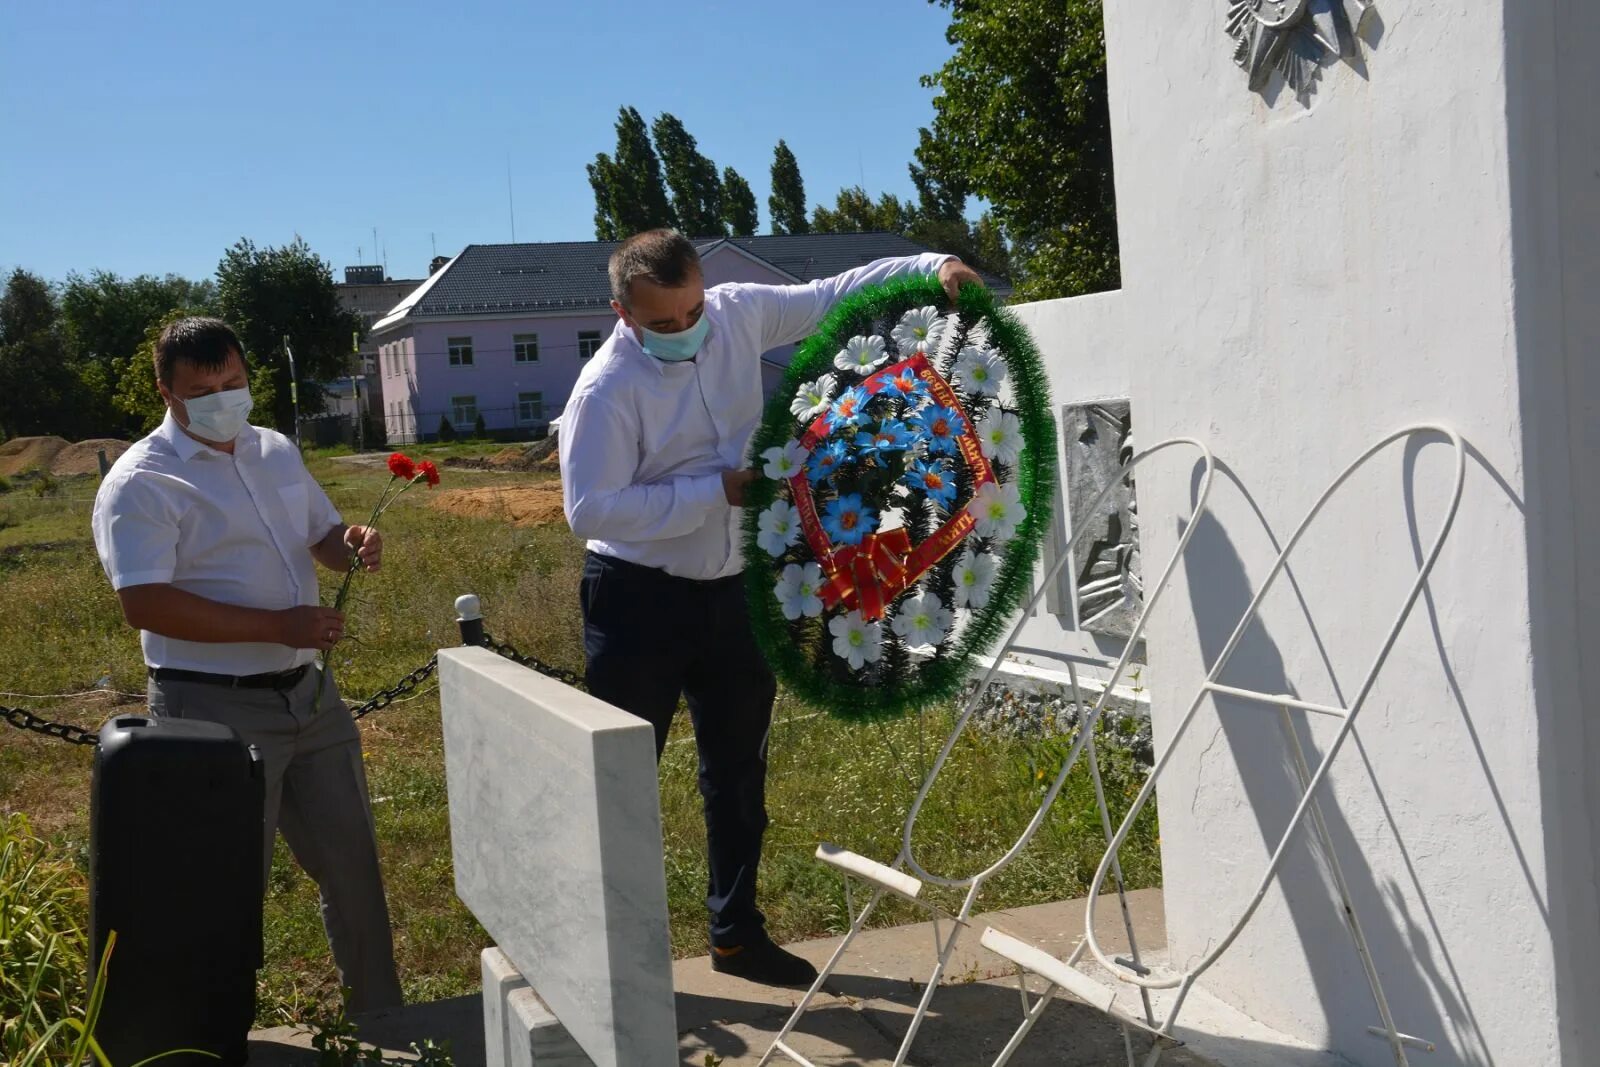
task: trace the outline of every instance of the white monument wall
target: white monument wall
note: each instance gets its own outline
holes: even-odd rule
[[[1593,4],[1383,3],[1354,62],[1327,66],[1303,103],[1277,86],[1252,94],[1223,31],[1224,3],[1106,5],[1123,289],[1084,316],[1070,300],[1023,309],[1054,368],[1056,404],[1102,395],[1081,357],[1122,362],[1140,445],[1178,434],[1205,437],[1226,466],[1187,564],[1149,630],[1149,683],[1159,750],[1299,516],[1340,469],[1375,439],[1405,423],[1436,419],[1457,427],[1472,447],[1458,525],[1334,772],[1324,810],[1400,1029],[1439,1043],[1413,1064],[1585,1063],[1600,1037],[1593,973],[1600,927],[1594,887],[1600,741],[1587,721],[1600,609],[1595,563],[1577,558],[1600,527],[1596,488],[1597,203],[1600,12]],[[1444,511],[1450,449],[1435,439],[1386,451],[1340,493],[1303,546],[1223,682],[1334,703],[1351,699]],[[1224,933],[1251,893],[1297,795],[1274,711],[1225,701],[1205,707],[1159,790],[1168,931],[1175,963],[1199,958]],[[1319,851],[1305,837],[1250,927],[1202,984],[1279,1031],[1332,1048],[1360,1065],[1393,1063],[1388,1046],[1364,1031],[1378,1020]],[[1147,578],[1172,551],[1194,490],[1195,466],[1177,454],[1142,471],[1138,490]],[[1029,625],[1028,642],[1070,652],[1078,638],[1046,618]],[[1316,762],[1334,723],[1300,721]]]

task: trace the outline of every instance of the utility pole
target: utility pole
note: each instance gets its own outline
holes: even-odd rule
[[[298,449],[301,445],[300,418],[298,400],[298,385],[296,365],[288,334],[283,336],[283,345],[289,364],[291,375],[291,396],[293,408],[295,439]]]

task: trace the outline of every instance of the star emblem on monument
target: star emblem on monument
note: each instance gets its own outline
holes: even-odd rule
[[[1234,60],[1248,73],[1250,90],[1257,91],[1264,89],[1274,71],[1280,72],[1289,88],[1298,94],[1310,84],[1323,57],[1347,58],[1356,54],[1356,33],[1373,6],[1371,0],[1229,0],[1225,28],[1235,42]]]

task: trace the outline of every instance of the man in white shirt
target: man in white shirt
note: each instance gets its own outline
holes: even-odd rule
[[[754,897],[766,815],[764,800],[767,737],[776,683],[753,640],[743,591],[738,508],[755,471],[744,468],[746,448],[762,412],[761,354],[808,337],[838,300],[855,289],[906,274],[937,273],[953,302],[961,284],[982,281],[955,257],[932,254],[883,260],[811,284],[782,286],[730,283],[706,289],[694,245],[673,230],[654,230],[634,236],[618,247],[609,261],[613,308],[620,317],[611,336],[582,372],[561,418],[559,445],[566,517],[588,548],[580,595],[585,620],[586,681],[593,694],[654,724],[659,758],[680,697],[686,699],[694,725],[708,838],[712,960],[714,969],[768,984],[806,984],[817,975],[811,964],[771,943]]]
[[[230,726],[262,755],[266,780],[263,874],[270,869],[275,834],[280,828],[297,860],[319,885],[324,923],[352,1013],[402,1003],[357,728],[333,684],[326,685],[319,704],[316,653],[333,647],[344,631],[342,614],[320,606],[315,563],[343,572],[353,550],[371,571],[380,564],[381,541],[376,530],[345,525],[324,492],[309,474],[294,443],[275,431],[249,425],[248,375],[239,340],[230,327],[215,318],[187,318],[165,328],[155,347],[155,374],[168,411],[163,424],[120,457],[99,488],[92,517],[95,546],[129,623],[141,631],[151,714],[209,720]]]

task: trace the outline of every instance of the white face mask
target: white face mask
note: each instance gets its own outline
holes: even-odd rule
[[[195,435],[206,440],[221,443],[231,442],[242,430],[254,405],[248,387],[215,393],[182,401],[188,420],[188,429]]]

